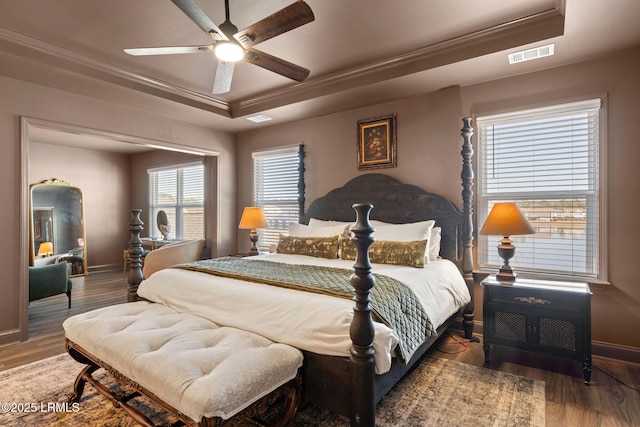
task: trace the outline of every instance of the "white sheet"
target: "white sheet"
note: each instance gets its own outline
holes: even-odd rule
[[[208,319],[218,324],[244,329],[297,348],[328,355],[349,356],[351,345],[349,329],[353,315],[353,300],[340,298],[220,277],[198,272],[170,268],[159,271],[141,283],[137,294],[151,301],[168,305],[179,311],[191,313]],[[427,264],[423,269],[391,265],[373,264],[372,272],[387,275],[402,281],[412,288],[436,327],[468,302],[470,298],[465,282],[455,265],[447,260],[438,260]],[[392,330],[381,323],[374,322],[375,332],[374,347],[375,351],[376,373],[381,374],[389,370],[397,339]],[[246,259],[262,259],[295,264],[312,264],[352,269],[353,261],[333,260],[296,255],[266,254]]]

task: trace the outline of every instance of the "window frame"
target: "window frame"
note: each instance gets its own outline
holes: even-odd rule
[[[206,170],[204,161],[200,160],[190,162],[180,163],[151,168],[147,169],[148,179],[149,197],[150,227],[149,234],[151,238],[162,238],[157,225],[157,211],[169,209],[175,210],[175,227],[171,229],[170,235],[176,240],[185,240],[184,231],[183,210],[187,208],[201,208],[203,220],[202,224],[201,233],[199,237],[192,236],[188,238],[205,238],[205,216],[206,202],[205,198],[206,176]],[[161,172],[174,170],[179,171],[193,167],[202,167],[202,203],[185,203],[183,199],[184,193],[184,178],[182,173],[178,172],[176,194],[176,203],[172,204],[166,203],[156,203],[157,196],[154,189],[154,179],[151,175]]]
[[[607,94],[600,94],[565,100],[555,100],[539,104],[522,106],[515,103],[510,107],[492,111],[475,111],[473,115],[478,135],[476,169],[477,174],[475,207],[476,217],[476,230],[479,230],[488,214],[488,209],[482,206],[485,201],[491,200],[495,202],[503,200],[516,202],[533,198],[528,196],[536,192],[526,194],[522,193],[515,194],[506,192],[499,195],[491,195],[483,194],[484,152],[483,142],[481,138],[481,123],[496,117],[520,117],[537,113],[541,111],[554,112],[561,111],[572,104],[579,105],[586,105],[590,102],[599,101],[598,123],[597,170],[596,178],[597,194],[595,195],[596,211],[598,215],[598,227],[596,231],[598,255],[596,265],[597,271],[595,275],[540,271],[532,269],[520,268],[514,264],[514,268],[521,276],[539,279],[562,281],[574,281],[578,280],[596,284],[609,284],[608,271],[607,208],[607,127]],[[497,244],[499,240],[494,236],[477,236],[476,266],[480,269],[494,269],[500,266],[486,264],[482,256],[482,251],[496,250],[492,243]],[[549,198],[562,199],[556,194],[548,193]],[[515,242],[517,248],[517,236]]]
[[[289,206],[288,210],[289,214],[276,220],[282,221],[282,225],[276,228],[272,228],[269,223],[275,221],[268,208],[264,209],[268,227],[264,228],[258,230],[259,238],[257,245],[261,251],[272,251],[273,245],[277,245],[277,237],[279,234],[288,235],[288,225],[293,222],[299,222],[301,210],[304,204],[304,144],[286,146],[252,152],[252,205],[265,208],[269,205],[264,203],[264,198],[259,195],[258,173],[256,159],[263,159],[269,157],[275,157],[283,155],[295,155],[297,178],[295,184],[296,192],[295,201],[292,196],[285,205]],[[296,211],[293,218],[292,211]]]

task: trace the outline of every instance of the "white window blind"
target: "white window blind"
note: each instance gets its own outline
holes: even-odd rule
[[[299,168],[300,163],[299,146],[253,153],[254,176],[254,204],[263,208],[267,223],[267,229],[259,229],[259,239],[258,246],[266,251],[270,246],[278,243],[279,234],[288,234],[288,225],[299,220],[299,191],[298,186],[300,173]]]
[[[151,237],[161,237],[156,221],[158,212],[162,210],[167,214],[168,222],[171,229],[170,237],[174,239],[196,239],[204,237],[204,165],[200,162],[148,170],[150,189],[150,200],[151,226],[148,231]]]
[[[482,225],[494,203],[509,201],[516,202],[535,230],[537,234],[511,237],[517,247],[515,256],[510,263],[519,274],[534,276],[548,276],[558,279],[600,280],[600,258],[604,255],[599,251],[600,215],[599,151],[600,147],[600,98],[542,108],[481,117],[476,119],[479,132],[478,227]],[[480,267],[499,267],[502,263],[496,248],[501,236],[478,236],[478,256]]]

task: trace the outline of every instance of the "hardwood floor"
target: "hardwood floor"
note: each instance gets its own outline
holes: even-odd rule
[[[546,409],[546,426],[572,427],[574,426],[585,427],[599,426],[606,427],[640,426],[640,365],[613,360],[595,357],[593,361],[594,366],[590,385],[585,385],[580,363],[526,353],[508,349],[492,348],[491,363],[484,364],[484,354],[481,343],[469,343],[453,332],[453,336],[443,336],[437,346],[429,351],[433,356],[446,358],[465,363],[539,380],[545,381]]]
[[[548,426],[611,427],[640,425],[640,365],[595,357],[591,385],[584,385],[580,363],[572,362],[504,349],[496,348],[492,350],[492,361],[485,365],[481,343],[467,343],[453,330],[451,335],[445,335],[429,352],[431,356],[446,358],[460,362],[545,381],[546,397],[546,421]],[[73,278],[72,309],[67,311],[67,300],[65,294],[31,303],[29,316],[30,324],[29,341],[0,347],[0,371],[59,354],[64,352],[64,333],[61,325],[66,317],[108,305],[126,302],[126,287],[122,271],[116,271],[91,273],[88,277]]]
[[[67,298],[65,294],[31,302],[29,308],[29,339],[24,342],[0,347],[0,370],[3,370],[42,359],[64,352],[64,332],[61,323],[68,317],[106,306],[126,302],[127,287],[122,270],[116,271],[95,272],[83,277],[73,277],[71,310],[67,309]]]

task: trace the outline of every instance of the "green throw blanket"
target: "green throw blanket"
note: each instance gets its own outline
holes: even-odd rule
[[[349,281],[352,270],[347,269],[307,265],[290,264],[260,260],[252,260],[230,257],[225,257],[177,265],[173,268],[197,271],[220,276],[295,289],[346,298],[353,298],[354,290]],[[394,330],[399,339],[400,356],[407,362],[426,338],[435,334],[435,329],[413,291],[401,282],[385,275],[374,274],[376,283],[370,294],[371,308],[381,321]]]

